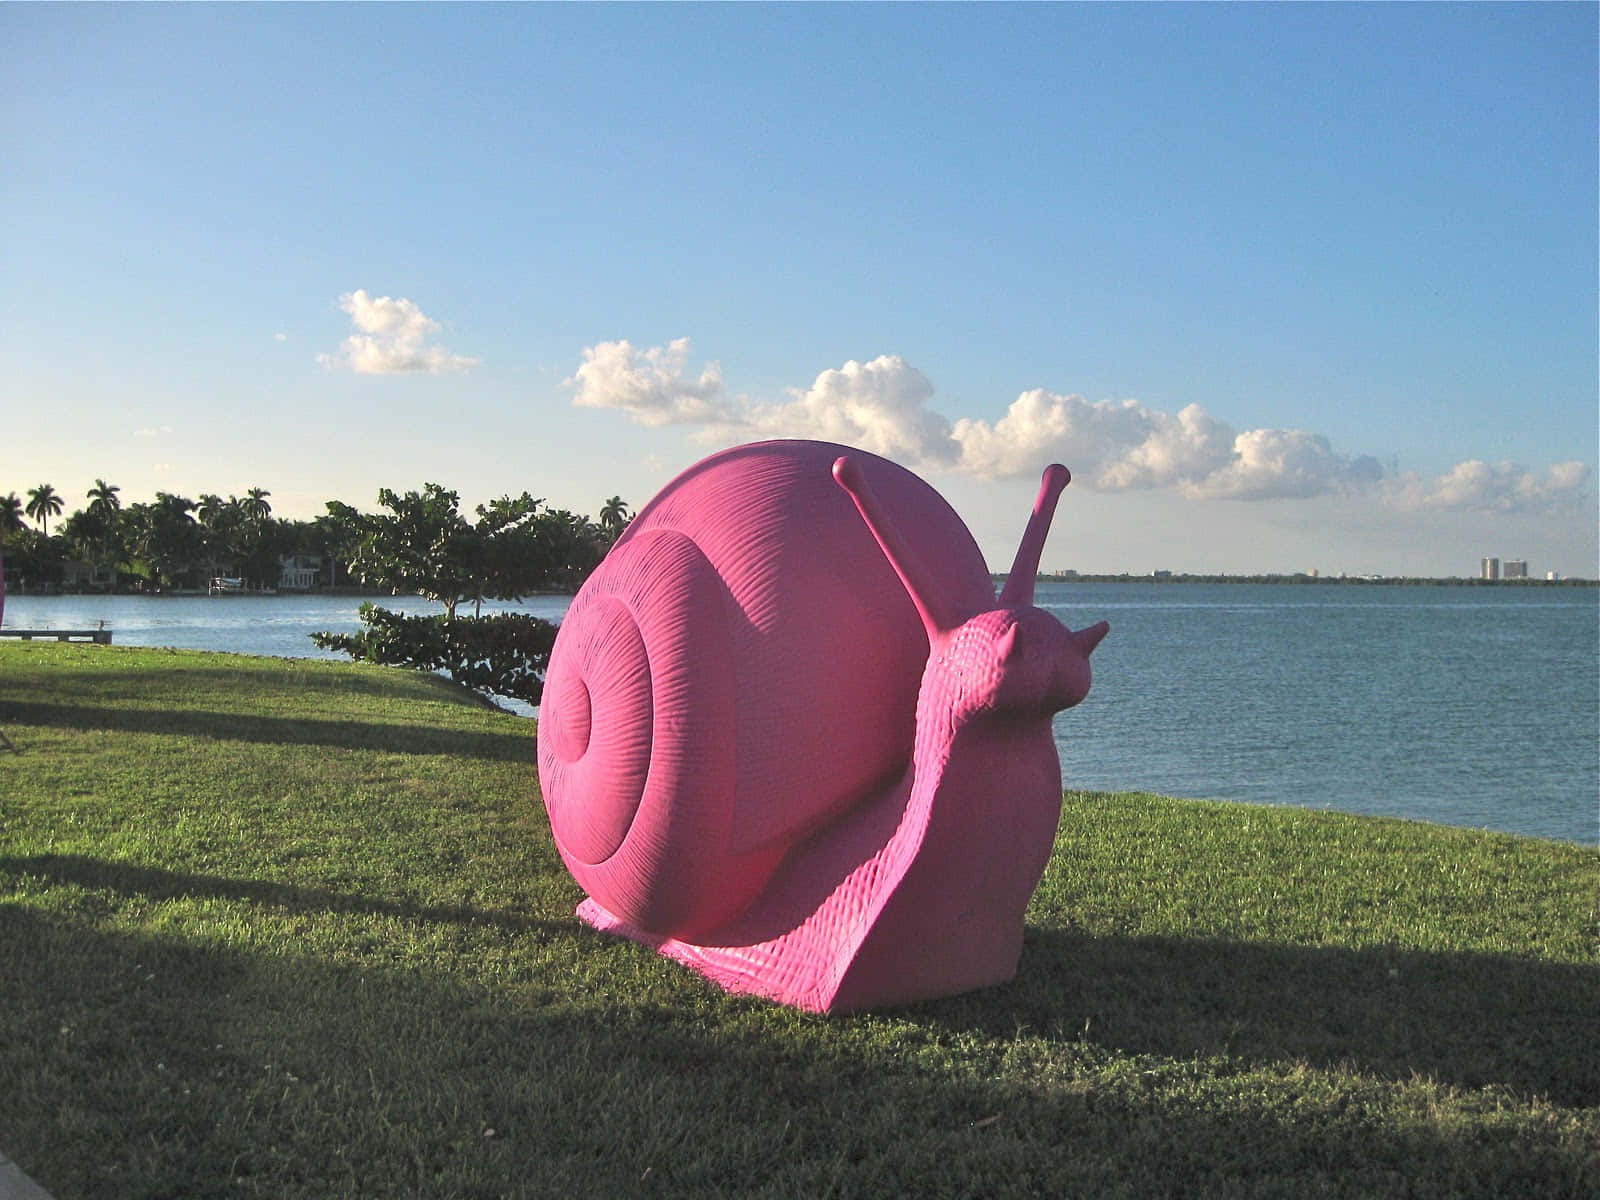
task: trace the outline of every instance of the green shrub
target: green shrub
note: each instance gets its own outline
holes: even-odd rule
[[[356,660],[444,673],[454,681],[478,693],[518,699],[537,706],[542,695],[543,677],[558,628],[554,623],[522,614],[506,613],[450,619],[445,615],[407,616],[367,602],[359,608],[365,630],[352,634],[321,632],[310,635],[317,646],[348,654]]]

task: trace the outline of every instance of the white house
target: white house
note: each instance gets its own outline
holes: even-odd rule
[[[320,556],[299,554],[280,556],[280,573],[277,587],[282,591],[308,591],[318,584],[322,560]]]

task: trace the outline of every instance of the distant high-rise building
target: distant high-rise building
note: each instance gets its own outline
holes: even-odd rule
[[[1484,557],[1481,561],[1481,569],[1480,578],[1484,580],[1498,580],[1500,576],[1500,560],[1496,557]]]
[[[1503,579],[1526,579],[1528,575],[1527,564],[1525,560],[1506,560],[1503,569]]]

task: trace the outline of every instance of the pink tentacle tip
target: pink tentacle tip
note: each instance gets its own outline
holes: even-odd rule
[[[840,456],[835,461],[832,468],[833,477],[844,490],[853,495],[859,491],[862,485],[863,478],[860,466],[857,460],[850,456]]]
[[[1046,487],[1056,490],[1064,489],[1071,482],[1072,476],[1068,468],[1061,464],[1057,463],[1045,467],[1043,482]]]

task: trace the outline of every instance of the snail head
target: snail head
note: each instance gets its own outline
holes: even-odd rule
[[[1090,691],[1092,675],[1089,655],[1110,627],[1104,622],[1078,632],[1070,631],[1052,615],[1034,606],[995,609],[976,615],[941,640],[933,660],[948,698],[958,715],[1002,714],[1047,716],[1080,703]]]
[[[1059,464],[1048,467],[997,608],[976,614],[956,613],[935,588],[912,547],[879,504],[856,461],[845,455],[834,462],[833,476],[850,497],[910,596],[928,635],[932,658],[959,694],[958,709],[971,712],[1054,712],[1079,703],[1088,692],[1091,680],[1089,656],[1110,629],[1105,621],[1075,633],[1032,602],[1039,561],[1060,494],[1070,481],[1070,472]]]

